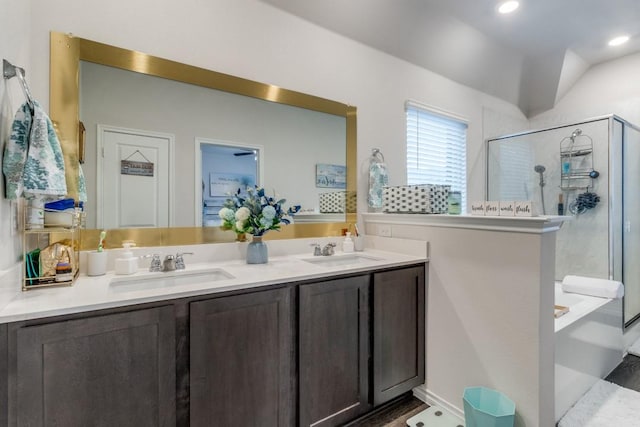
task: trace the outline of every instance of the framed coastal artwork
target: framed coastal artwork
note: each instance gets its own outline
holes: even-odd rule
[[[329,188],[346,189],[346,166],[329,164],[316,164],[316,188]]]

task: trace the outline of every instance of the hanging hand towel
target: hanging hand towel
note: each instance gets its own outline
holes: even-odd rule
[[[564,276],[562,283],[562,290],[565,292],[577,293],[585,295],[607,298],[614,299],[618,299],[624,297],[624,287],[621,282],[609,280],[571,275]]]
[[[25,102],[16,113],[11,128],[11,135],[4,148],[3,163],[3,172],[5,179],[5,198],[15,200],[21,197],[23,193],[22,177],[27,156],[29,134],[32,118],[28,105]]]
[[[87,198],[86,183],[82,167],[79,163],[78,165],[78,200],[82,202],[87,202]]]
[[[7,198],[13,199],[22,196],[26,198],[49,196],[64,196],[67,192],[63,157],[61,147],[51,121],[38,102],[34,102],[34,111],[32,115],[27,104],[23,104],[17,114],[13,124],[11,138],[5,149],[5,156],[3,160],[3,169],[6,178]]]
[[[29,147],[23,177],[24,192],[27,199],[31,195],[36,197],[47,196],[65,196],[67,191],[63,156],[60,144],[51,120],[38,103],[34,101],[34,111],[29,140]]]
[[[2,100],[0,102],[0,148],[3,149],[7,145],[11,135],[11,131],[13,114],[13,110],[11,106],[7,84],[7,79],[2,79],[4,84]],[[0,175],[1,183],[0,181],[0,187],[5,188],[2,175]]]

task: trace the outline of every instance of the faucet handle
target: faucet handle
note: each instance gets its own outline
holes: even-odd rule
[[[143,258],[147,258],[151,257],[152,259],[149,267],[149,271],[152,272],[160,272],[162,269],[160,255],[158,254],[148,254],[143,256]]]
[[[320,244],[316,243],[311,243],[310,246],[314,247],[314,256],[321,256],[322,254]]]
[[[334,242],[330,242],[329,244],[328,242],[322,250],[321,253],[323,256],[329,256],[334,255],[334,248],[336,247],[336,243]]]
[[[183,255],[194,255],[194,253],[192,252],[181,252],[183,253],[178,252],[176,255],[175,264],[175,269],[178,270],[184,270],[186,266],[184,262]]]

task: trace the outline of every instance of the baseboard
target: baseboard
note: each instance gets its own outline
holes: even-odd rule
[[[414,387],[413,392],[415,397],[430,405],[438,406],[456,417],[464,421],[464,411],[456,406],[447,401],[431,391],[427,389],[426,385],[420,385],[422,386]]]

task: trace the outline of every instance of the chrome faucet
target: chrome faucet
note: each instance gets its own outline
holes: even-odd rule
[[[163,260],[162,270],[163,272],[174,271],[176,270],[176,260],[174,255],[166,255],[164,261]]]
[[[334,248],[336,247],[336,243],[329,243],[323,247],[322,250],[322,256],[329,256],[334,255]]]
[[[184,270],[186,266],[183,257],[185,255],[192,255],[195,253],[191,252],[181,252],[183,253],[178,252],[176,255],[175,262],[175,269],[178,270]]]

